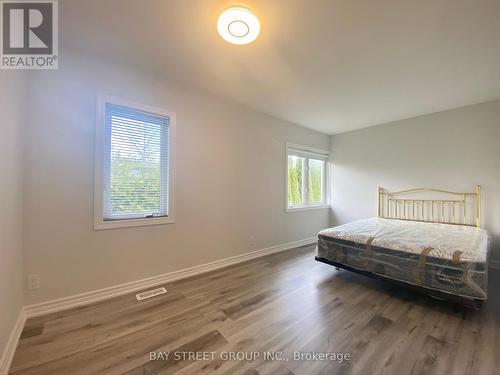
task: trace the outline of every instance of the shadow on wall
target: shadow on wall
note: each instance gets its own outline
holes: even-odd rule
[[[500,263],[500,255],[499,257],[500,251],[500,235],[492,235],[490,232],[490,260]]]

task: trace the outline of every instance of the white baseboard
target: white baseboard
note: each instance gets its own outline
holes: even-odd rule
[[[97,302],[144,289],[171,282],[208,272],[256,258],[286,250],[314,243],[318,240],[315,237],[278,245],[236,256],[181,270],[127,283],[63,298],[26,306],[25,311],[28,318],[39,316]]]
[[[15,325],[12,331],[3,354],[0,359],[0,375],[7,375],[9,371],[12,361],[14,357],[15,351],[22,332],[27,318],[24,308],[22,308],[19,315]]]
[[[490,260],[489,263],[489,267],[493,269],[500,270],[500,261],[494,261]]]

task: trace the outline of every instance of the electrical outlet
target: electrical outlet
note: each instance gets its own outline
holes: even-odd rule
[[[36,275],[31,275],[27,276],[27,286],[28,290],[35,290],[40,288],[40,279],[39,275],[38,275],[34,274]]]

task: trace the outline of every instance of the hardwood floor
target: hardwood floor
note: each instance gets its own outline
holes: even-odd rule
[[[500,373],[500,333],[499,298],[493,285],[500,285],[499,271],[490,272],[490,298],[480,311],[469,310],[347,271],[337,271],[333,267],[314,261],[314,245],[283,252],[166,285],[169,293],[137,303],[134,294],[29,320],[23,332],[11,369],[11,374],[48,374],[52,375],[93,374],[341,374],[491,374]],[[295,360],[294,351],[300,354],[333,352],[350,354],[350,360]],[[150,361],[150,351],[158,353],[170,352],[168,360]],[[255,357],[247,360],[226,360],[226,356],[239,355],[256,352]],[[266,360],[263,352],[277,352],[282,360]],[[199,360],[188,357],[195,353],[209,357]]]

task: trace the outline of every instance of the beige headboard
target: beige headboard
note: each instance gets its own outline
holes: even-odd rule
[[[386,191],[382,188],[378,187],[377,215],[382,218],[441,223],[464,225],[480,227],[481,223],[481,187],[476,184],[474,192],[455,192],[437,189],[423,188],[417,188],[391,192]]]

